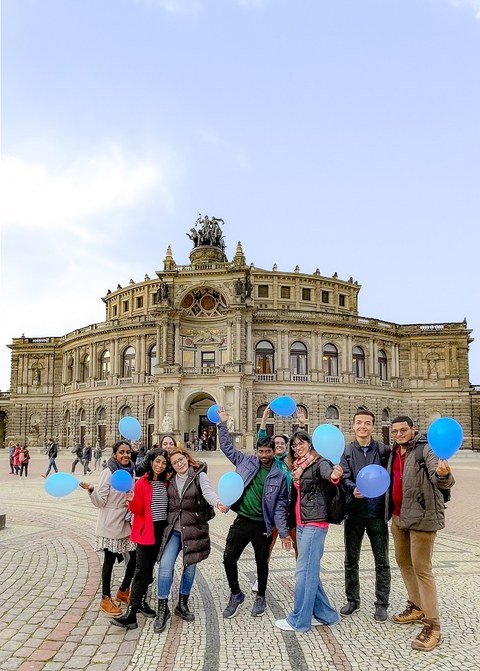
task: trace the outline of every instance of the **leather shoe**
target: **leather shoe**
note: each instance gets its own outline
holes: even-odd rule
[[[379,622],[383,622],[387,620],[387,608],[384,606],[380,605],[376,605],[374,615],[374,619]]]
[[[359,604],[355,602],[349,601],[347,604],[340,609],[340,614],[343,616],[348,616],[355,612],[359,608]]]

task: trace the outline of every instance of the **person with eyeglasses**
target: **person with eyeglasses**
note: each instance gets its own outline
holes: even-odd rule
[[[168,496],[168,516],[159,552],[158,585],[158,603],[157,616],[154,622],[154,633],[164,632],[168,620],[171,616],[168,601],[173,579],[174,565],[178,556],[182,551],[183,568],[177,605],[174,610],[175,614],[187,622],[192,622],[195,618],[188,605],[189,596],[194,582],[197,564],[208,557],[211,549],[208,522],[204,501],[224,513],[229,509],[223,505],[213,488],[207,475],[207,468],[205,463],[197,461],[189,451],[182,447],[177,446],[169,450],[169,457],[174,473],[169,482],[167,490]]]
[[[113,570],[116,561],[120,564],[124,559],[124,555],[128,553],[124,576],[116,595],[116,602],[128,604],[130,596],[130,585],[134,576],[136,560],[135,545],[130,539],[132,515],[129,511],[127,498],[125,492],[118,491],[111,486],[112,474],[118,470],[125,470],[134,478],[134,465],[131,459],[131,448],[129,442],[121,440],[114,444],[111,455],[97,485],[85,482],[80,482],[80,487],[88,491],[92,504],[99,510],[95,535],[95,551],[103,551],[104,557],[102,572],[102,596],[99,608],[113,618],[122,614],[121,608],[111,598],[111,582]]]
[[[284,619],[276,620],[275,625],[282,630],[303,633],[309,631],[312,626],[336,624],[339,620],[338,613],[329,600],[323,586],[320,574],[325,541],[328,530],[327,488],[338,485],[344,471],[340,465],[333,465],[315,451],[310,435],[305,430],[298,430],[291,436],[290,449],[292,453],[292,485],[289,507],[295,517],[298,555],[295,572],[294,603],[292,612]]]
[[[387,467],[391,477],[391,485],[386,497],[387,516],[392,518],[391,528],[395,550],[395,555],[408,595],[407,608],[392,617],[393,622],[404,625],[422,621],[423,627],[410,646],[416,650],[429,651],[435,648],[441,641],[440,620],[436,585],[432,567],[432,557],[437,531],[445,527],[444,499],[440,489],[449,489],[454,485],[454,479],[448,461],[438,458],[428,444],[427,438],[416,429],[410,416],[402,415],[393,418],[391,432],[394,439],[394,445]],[[425,466],[421,465],[416,457],[417,446],[420,446]]]
[[[370,543],[375,565],[375,599],[374,619],[379,622],[387,621],[391,580],[388,545],[389,541],[388,525],[385,519],[385,495],[366,499],[356,487],[356,479],[359,472],[366,466],[374,464],[386,467],[391,450],[391,447],[373,439],[375,416],[371,411],[365,409],[355,412],[353,420],[353,431],[356,439],[347,446],[340,462],[343,468],[342,484],[348,494],[347,507],[348,514],[344,524],[345,564],[345,588],[347,603],[339,611],[343,617],[349,616],[360,608],[360,576],[359,565],[362,542],[366,531]]]

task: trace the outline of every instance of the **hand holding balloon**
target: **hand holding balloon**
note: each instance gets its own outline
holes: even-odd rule
[[[222,421],[219,414],[220,406],[217,404],[213,404],[215,405],[210,406],[207,411],[207,417],[211,423],[218,423]]]
[[[442,477],[447,476],[450,472],[451,474],[451,469],[449,464],[447,460],[441,459],[439,459],[437,467],[436,472],[437,475]]]

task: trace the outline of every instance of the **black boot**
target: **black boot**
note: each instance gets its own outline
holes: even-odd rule
[[[158,599],[158,605],[157,616],[154,621],[154,633],[162,633],[165,629],[167,621],[170,616],[170,611],[168,605],[168,599]]]
[[[153,618],[156,616],[156,612],[150,606],[146,600],[146,595],[145,595],[141,598],[140,605],[138,608],[138,611],[148,618]]]
[[[179,599],[178,604],[175,609],[174,613],[179,616],[184,620],[188,622],[194,621],[194,614],[190,611],[188,607],[188,603],[189,595],[179,594]]]
[[[118,617],[111,619],[111,623],[116,626],[122,627],[128,629],[135,629],[138,627],[136,615],[137,613],[137,607],[129,605],[125,613]]]

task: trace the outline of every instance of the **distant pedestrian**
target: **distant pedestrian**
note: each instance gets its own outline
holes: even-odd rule
[[[58,470],[56,464],[56,459],[58,455],[58,444],[52,439],[50,439],[47,449],[47,455],[49,459],[48,467],[46,473],[43,477],[47,478],[52,468],[57,474]]]
[[[17,443],[14,450],[13,455],[13,460],[14,470],[16,475],[19,475],[20,471],[20,459],[21,447],[19,443]]]
[[[76,444],[71,451],[73,455],[74,453],[76,457],[72,464],[71,469],[71,471],[73,474],[78,463],[82,464],[83,456],[83,448],[80,444]]]
[[[16,447],[14,441],[10,441],[8,445],[9,453],[9,458],[10,474],[16,474],[16,472],[14,466],[14,455]]]
[[[26,479],[28,476],[28,467],[30,459],[30,454],[28,449],[25,445],[21,450],[19,454],[20,474],[21,479],[24,475]]]
[[[93,453],[94,463],[94,470],[99,470],[101,466],[101,464],[102,456],[103,452],[100,446],[97,445]]]
[[[86,474],[92,472],[89,466],[92,458],[92,449],[90,445],[87,445],[84,450],[83,453],[83,457],[84,475],[88,475]]]

